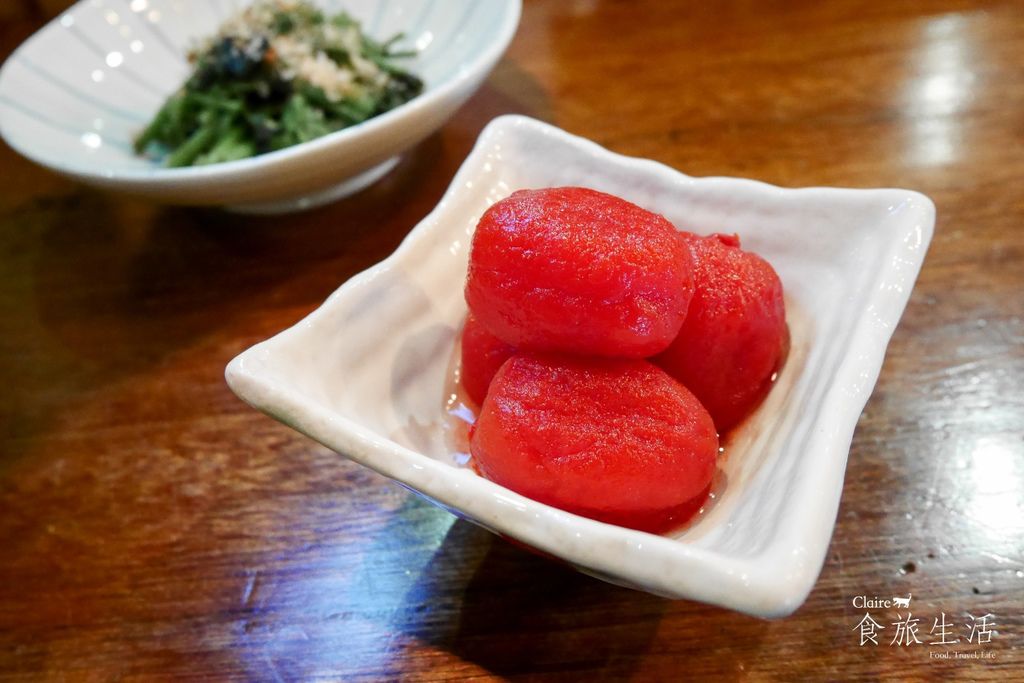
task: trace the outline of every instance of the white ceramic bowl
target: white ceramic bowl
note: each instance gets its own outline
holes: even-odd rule
[[[924,195],[905,190],[785,189],[750,180],[688,177],[656,162],[624,157],[545,124],[523,117],[505,116],[488,125],[438,206],[415,228],[392,256],[344,284],[317,310],[291,328],[241,354],[226,368],[229,385],[247,402],[330,447],[420,493],[450,511],[557,556],[602,579],[666,596],[694,599],[761,616],[783,616],[801,605],[820,572],[834,524],[853,430],[880,370],[887,344],[904,308],[933,232],[934,206]],[[481,212],[516,189],[578,184],[613,193],[660,213],[680,227],[700,232],[739,232],[744,246],[769,258],[784,282],[792,337],[791,355],[768,399],[728,442],[715,504],[688,530],[660,537],[593,521],[532,501],[484,479],[461,465],[449,442],[443,408],[450,385],[452,352],[466,309],[462,294],[470,239]]]
[[[419,48],[417,57],[402,63],[425,80],[425,92],[407,104],[360,124],[304,144],[249,159],[203,167],[166,169],[133,154],[131,141],[191,72],[184,55],[192,42],[212,33],[241,0],[82,0],[18,47],[0,70],[0,134],[12,148],[35,162],[91,185],[148,196],[169,203],[200,205],[242,205],[252,211],[278,211],[310,207],[358,190],[382,176],[396,163],[396,156],[431,134],[478,88],[514,36],[520,13],[520,0],[316,0],[327,11],[345,10],[362,21],[369,35],[382,39],[404,30],[408,39],[401,45]]]

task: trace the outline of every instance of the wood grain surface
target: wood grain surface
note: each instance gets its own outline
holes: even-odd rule
[[[73,185],[0,146],[0,676],[12,680],[490,680],[1024,680],[1024,106],[1024,4],[1012,1],[636,2],[527,0],[518,34],[506,56],[477,95],[379,185],[336,205],[283,218],[245,218],[213,211],[166,208]],[[237,352],[302,318],[347,278],[386,256],[437,201],[481,129],[492,117],[512,111],[536,116],[622,153],[652,158],[694,175],[746,176],[782,185],[897,186],[924,191],[939,207],[933,245],[853,441],[838,522],[822,575],[806,604],[789,618],[768,622],[685,601],[674,602],[603,584],[514,547],[433,507],[240,403],[222,381],[223,367]],[[856,609],[853,598],[910,594],[922,644],[892,645],[897,611]],[[0,55],[8,55],[40,22],[18,13],[0,21]],[[858,624],[866,610],[884,626],[878,646],[859,646]],[[942,615],[957,628],[958,645],[933,647],[933,621]],[[991,642],[967,642],[966,621],[989,614]]]

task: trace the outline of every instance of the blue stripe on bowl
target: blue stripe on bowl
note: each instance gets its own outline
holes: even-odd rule
[[[155,95],[159,98],[164,98],[167,94],[146,80],[127,68],[127,60],[115,69],[126,77],[126,78],[145,90]],[[68,32],[75,36],[79,41],[100,58],[102,64],[105,64],[106,57],[110,51],[95,42],[73,24],[72,26],[68,27]]]
[[[481,38],[478,44],[474,45],[472,49],[466,51],[466,54],[471,54],[478,55],[483,52],[487,44],[494,41],[498,35],[499,29],[504,20],[504,16],[498,15],[490,26],[486,30],[481,32]],[[462,64],[465,55],[459,60]]]
[[[23,56],[17,58],[17,63],[32,71],[52,85],[84,103],[134,123],[145,123],[147,119],[143,114],[124,110],[114,107],[66,82],[57,76],[31,62]]]
[[[159,25],[160,24],[149,21],[138,13],[130,10],[127,14],[133,17],[135,24],[143,26],[149,34],[153,36],[168,52],[176,58],[183,60],[185,56],[182,50],[171,41]],[[128,4],[131,0],[124,0],[124,4]]]
[[[458,59],[454,60],[452,69],[442,76],[438,81],[446,81],[453,77],[465,63],[464,58],[466,54],[478,54],[487,43],[495,40],[496,30],[501,24],[504,18],[500,13],[492,27],[482,32],[479,44],[475,45],[467,41]],[[464,29],[475,10],[479,7],[481,3],[469,3],[452,32],[444,37],[444,44],[449,46],[454,45],[454,39]],[[435,53],[428,59],[423,61],[421,68],[425,70],[438,59],[441,55],[448,56],[446,52]],[[442,40],[442,36],[435,36],[434,41]]]
[[[390,4],[390,0],[382,0],[378,5],[372,20],[367,24],[366,33],[372,36],[376,36],[379,29],[381,20],[385,16]]]
[[[420,15],[414,23],[414,28],[406,32],[406,35],[413,36],[419,36],[425,28],[427,19],[430,17],[436,4],[436,0],[429,0]]]
[[[73,137],[78,138],[87,133],[96,131],[83,130],[72,125],[57,121],[6,96],[0,94],[0,104],[20,113],[38,123],[54,130]],[[100,134],[104,146],[108,146],[122,152],[134,154],[132,146],[123,140]]]

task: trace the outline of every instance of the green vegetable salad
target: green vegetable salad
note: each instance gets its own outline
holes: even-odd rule
[[[240,159],[298,144],[364,121],[407,102],[423,91],[423,81],[395,65],[395,61],[415,53],[393,49],[401,34],[381,44],[363,34],[358,22],[344,12],[328,17],[307,0],[260,0],[227,20],[216,35],[188,54],[195,70],[181,89],[171,96],[135,142],[136,151],[173,167],[209,164]]]

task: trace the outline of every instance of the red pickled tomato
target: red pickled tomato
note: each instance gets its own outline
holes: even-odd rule
[[[711,414],[719,431],[723,433],[741,420],[759,404],[771,387],[771,377],[780,368],[788,350],[789,336],[785,318],[782,283],[771,265],[758,255],[741,249],[736,235],[714,235],[702,237],[688,233],[680,233],[694,253],[695,292],[685,321],[679,334],[668,349],[653,360],[693,392]]]
[[[469,397],[479,405],[483,402],[492,379],[504,362],[515,353],[515,348],[498,339],[479,323],[471,312],[467,317],[462,333],[461,346],[460,380]]]
[[[627,524],[630,519],[644,520],[642,526],[657,526],[656,513],[677,513],[683,504],[706,492],[714,472],[719,443],[713,421],[698,400],[685,388],[660,369],[644,360],[587,358],[521,353],[510,358],[495,376],[472,432],[470,445],[475,464],[484,476],[529,498],[588,517]]]
[[[668,220],[617,197],[586,188],[567,187],[518,191],[488,209],[478,223],[472,243],[465,297],[473,314],[494,334],[516,348],[618,357],[645,357],[664,350],[680,329],[693,291],[691,255]]]

